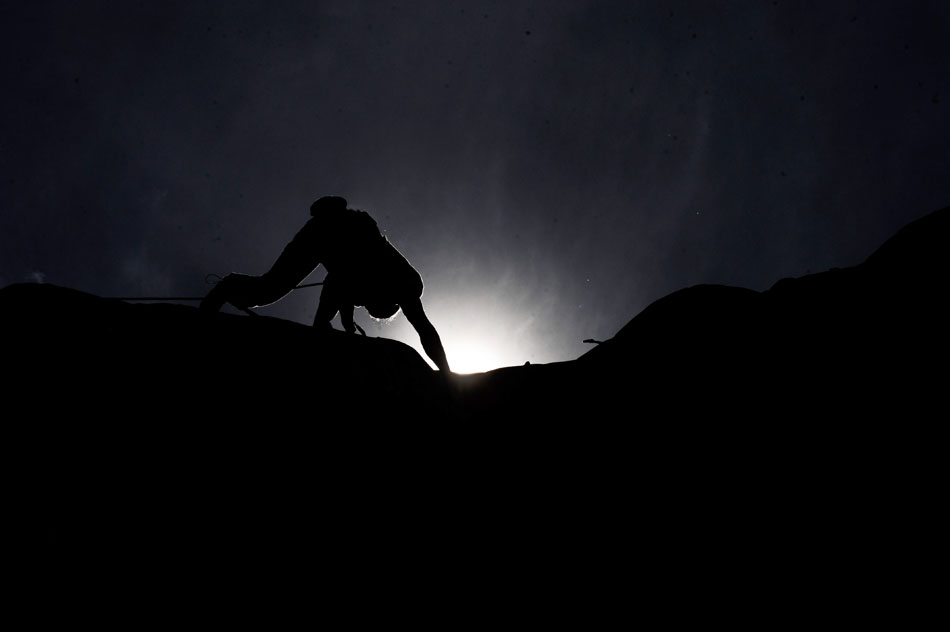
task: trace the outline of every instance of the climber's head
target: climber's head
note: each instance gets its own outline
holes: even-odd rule
[[[328,219],[341,214],[347,209],[347,200],[339,196],[326,196],[319,199],[312,204],[310,208],[310,214],[314,217],[320,217]]]

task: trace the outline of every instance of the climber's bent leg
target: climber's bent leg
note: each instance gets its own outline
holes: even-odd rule
[[[200,303],[200,309],[207,311],[218,311],[225,302],[229,303],[240,309],[244,309],[271,304],[283,298],[293,287],[287,288],[285,283],[278,282],[273,276],[266,274],[260,277],[233,273],[228,275],[217,284]]]

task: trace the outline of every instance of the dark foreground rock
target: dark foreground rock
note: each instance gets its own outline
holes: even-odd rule
[[[27,562],[20,585],[43,603],[39,616],[126,620],[126,612],[168,614],[216,603],[235,615],[243,602],[275,592],[298,604],[314,603],[313,621],[329,621],[342,611],[382,620],[497,621],[544,619],[598,625],[598,618],[778,621],[815,619],[824,608],[887,615],[884,599],[899,612],[908,598],[934,590],[923,577],[944,527],[941,516],[947,346],[947,250],[950,208],[908,225],[861,265],[778,282],[766,292],[719,286],[696,286],[671,294],[649,306],[611,339],[575,361],[450,377],[433,372],[411,348],[393,341],[326,332],[276,319],[203,314],[181,305],[132,305],[49,285],[14,285],[0,290],[5,367],[4,424],[14,467],[15,516]]]

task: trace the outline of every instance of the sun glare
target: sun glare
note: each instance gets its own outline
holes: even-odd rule
[[[501,298],[481,295],[473,292],[459,292],[451,301],[433,302],[425,308],[432,323],[436,326],[451,369],[456,374],[482,373],[505,367],[520,366],[527,361],[544,361],[545,355],[539,352],[528,328],[530,319],[518,314],[510,314],[507,305]],[[391,323],[380,326],[378,335],[397,339],[413,347],[434,369],[435,365],[422,348],[419,336],[405,318],[397,318]]]
[[[488,345],[466,341],[453,344],[451,341],[445,341],[446,352],[453,372],[463,374],[489,371],[503,366],[502,355]]]

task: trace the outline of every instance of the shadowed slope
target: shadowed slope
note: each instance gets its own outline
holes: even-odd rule
[[[311,588],[348,610],[442,607],[454,615],[475,610],[494,620],[515,604],[534,617],[579,622],[625,612],[635,594],[644,617],[692,608],[686,618],[794,611],[809,619],[831,604],[849,613],[868,611],[868,599],[900,604],[903,597],[928,594],[922,566],[943,530],[938,516],[946,353],[948,208],[908,225],[862,265],[778,282],[766,292],[710,285],[687,288],[656,301],[608,341],[573,362],[509,368],[446,380],[402,343],[313,330],[277,319],[202,314],[189,306],[125,304],[54,286],[16,285],[0,290],[0,305],[8,369],[7,422],[22,460],[19,487],[27,499],[38,587],[98,617],[119,599],[154,610],[185,594],[246,594],[256,599],[269,586],[288,594]]]
[[[926,360],[939,350],[947,348],[947,326],[950,319],[947,297],[948,260],[945,245],[950,239],[950,207],[931,214],[905,227],[860,265],[781,281],[763,293],[734,287],[703,285],[680,290],[651,304],[612,339],[585,354],[580,361],[609,376],[627,375],[663,392],[697,391],[720,400],[732,394],[753,405],[771,408],[771,414],[782,414],[772,404],[785,398],[796,414],[826,406],[845,406],[852,412],[880,412],[882,403],[898,413],[923,405],[904,396],[934,383],[934,368]]]

